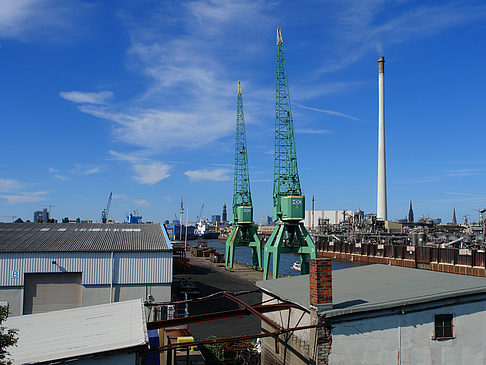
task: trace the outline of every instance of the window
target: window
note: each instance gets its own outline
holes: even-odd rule
[[[434,339],[448,339],[453,338],[453,327],[452,323],[453,315],[451,314],[442,314],[438,315],[435,315],[435,335]]]

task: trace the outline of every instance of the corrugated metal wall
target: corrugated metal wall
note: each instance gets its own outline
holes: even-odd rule
[[[113,266],[113,284],[172,283],[172,252],[113,252],[113,265],[111,265],[111,252],[37,252],[33,253],[0,253],[0,286],[23,286],[24,273],[82,272],[82,285],[110,285],[110,271]]]

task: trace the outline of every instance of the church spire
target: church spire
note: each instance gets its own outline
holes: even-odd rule
[[[409,223],[413,223],[414,221],[414,215],[412,207],[412,202],[410,199],[410,205],[408,215],[408,221]]]

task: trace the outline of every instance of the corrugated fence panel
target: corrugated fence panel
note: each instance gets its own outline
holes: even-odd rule
[[[172,252],[160,252],[115,252],[114,257],[115,268],[114,283],[117,284],[164,283],[172,283]]]

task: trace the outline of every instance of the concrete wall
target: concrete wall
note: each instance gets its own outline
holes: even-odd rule
[[[121,301],[140,298],[147,300],[149,295],[152,295],[155,301],[171,301],[171,284],[136,284],[134,285],[113,285],[113,301]],[[82,290],[82,306],[87,306],[108,303],[110,302],[110,285],[83,285]],[[23,287],[9,287],[5,288],[0,288],[0,302],[5,301],[9,301],[10,313],[11,316],[21,315],[23,311]]]
[[[279,336],[278,353],[275,349],[275,340],[271,337],[262,338],[262,364],[270,365],[277,364],[299,365],[308,364],[309,348],[309,336],[310,330],[303,330],[285,334]],[[283,310],[285,311],[267,313],[264,315],[284,328],[303,326],[310,324],[310,317],[308,312],[298,309]],[[276,299],[270,300],[272,297],[263,292],[261,300],[267,304],[276,304],[282,302]],[[263,332],[269,332],[274,329],[266,323],[262,321],[262,328]]]
[[[332,324],[332,345],[329,363],[333,365],[356,364],[481,364],[486,363],[486,347],[484,340],[486,333],[486,302],[475,302],[410,313]],[[434,315],[453,313],[454,339],[442,340],[434,340]]]

